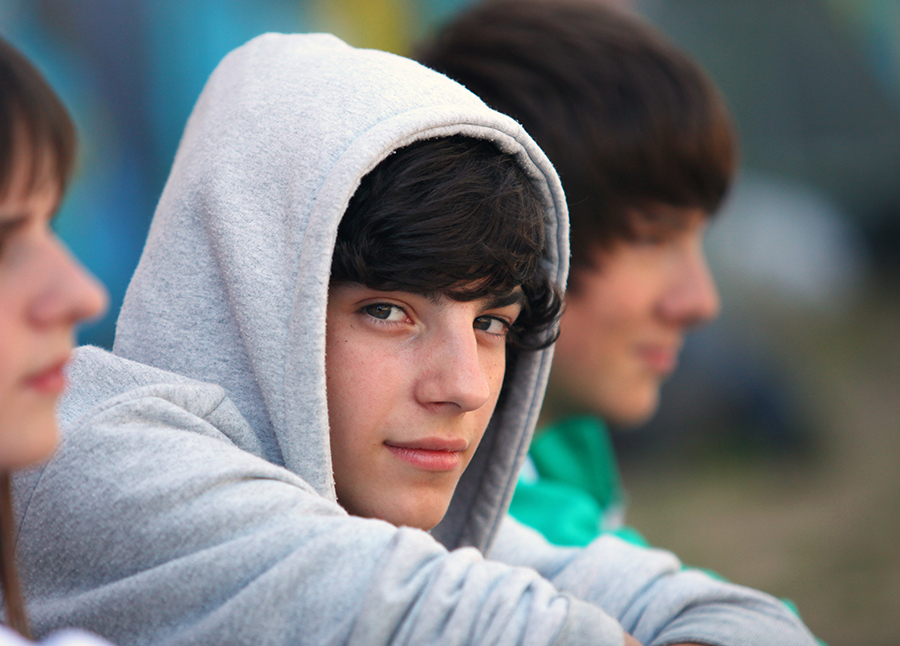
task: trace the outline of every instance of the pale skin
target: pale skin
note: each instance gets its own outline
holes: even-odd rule
[[[496,405],[504,377],[507,333],[522,309],[520,289],[505,297],[458,301],[445,295],[379,291],[354,283],[331,285],[327,309],[326,340],[326,378],[333,463],[338,502],[352,514],[386,520],[396,525],[431,529],[443,518],[459,480],[477,448]]]
[[[60,195],[58,183],[47,171],[39,177],[34,187],[27,186],[31,152],[19,146],[8,191],[0,200],[0,412],[0,469],[7,470],[27,466],[47,458],[56,446],[58,432],[54,406],[65,385],[64,367],[74,347],[74,331],[77,323],[101,314],[107,303],[105,291],[72,257],[52,231],[51,222],[58,206]]]
[[[660,387],[675,369],[685,336],[689,330],[716,317],[720,306],[719,297],[704,255],[703,238],[709,217],[701,209],[668,209],[657,219],[638,222],[636,240],[619,242],[611,249],[596,249],[593,268],[575,270],[571,278],[541,421],[543,426],[570,414],[593,414],[621,425],[634,425],[646,421],[658,408]]]

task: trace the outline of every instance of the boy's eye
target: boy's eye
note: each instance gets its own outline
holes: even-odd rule
[[[638,235],[634,241],[636,245],[643,246],[658,246],[668,242],[668,238],[662,235],[644,234],[642,235]]]
[[[658,246],[666,244],[673,239],[677,232],[670,227],[666,227],[657,223],[652,224],[645,224],[636,228],[634,235],[634,243],[639,246]]]
[[[502,319],[490,316],[481,316],[476,318],[473,325],[475,329],[484,331],[490,334],[501,335],[505,335],[509,329],[508,323]]]
[[[374,318],[386,321],[402,321],[405,317],[405,313],[403,309],[395,305],[388,303],[378,303],[365,306],[361,311]]]

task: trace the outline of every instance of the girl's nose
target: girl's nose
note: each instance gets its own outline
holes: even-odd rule
[[[73,326],[81,321],[98,317],[105,311],[108,301],[107,293],[101,284],[77,262],[59,240],[53,238],[47,241],[46,251],[39,260],[44,283],[29,309],[30,316],[33,322],[41,326],[60,325]]]

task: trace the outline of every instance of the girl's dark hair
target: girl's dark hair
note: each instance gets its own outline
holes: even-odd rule
[[[546,257],[545,206],[537,190],[513,156],[502,152],[488,141],[459,136],[419,141],[394,152],[363,178],[340,224],[332,264],[331,283],[356,282],[377,290],[444,294],[461,301],[505,295],[520,286],[525,296],[525,305],[510,333],[510,344],[519,349],[539,349],[554,342],[561,305],[561,292],[549,278],[541,261]]]
[[[661,205],[702,209],[711,215],[719,206],[734,176],[737,162],[737,143],[730,115],[722,97],[700,66],[640,17],[593,0],[489,0],[472,7],[442,29],[432,41],[419,48],[416,59],[465,85],[492,107],[517,119],[545,152],[560,174],[569,205],[573,268],[591,267],[594,248],[609,249],[620,241],[634,239],[635,216],[653,215],[654,207]]]
[[[26,638],[31,638],[31,633],[17,572],[15,564],[15,520],[12,502],[10,476],[9,472],[0,472],[0,584],[2,588],[7,624]]]
[[[41,182],[56,179],[61,194],[65,189],[74,165],[76,145],[74,126],[64,106],[44,78],[28,60],[0,37],[0,199],[4,199],[10,190],[14,171],[20,164],[29,163],[26,190],[34,189]],[[14,553],[15,527],[9,473],[0,473],[0,578],[7,623],[26,638],[31,636],[15,563]]]
[[[47,180],[46,172],[59,183],[60,193],[65,191],[74,166],[76,147],[75,129],[66,108],[38,70],[19,52],[0,37],[0,198],[5,197],[10,188],[14,168],[27,159],[30,163],[28,182],[26,188],[33,189],[39,182]]]

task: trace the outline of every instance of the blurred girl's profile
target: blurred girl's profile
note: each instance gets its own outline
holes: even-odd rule
[[[14,48],[0,39],[0,574],[6,623],[25,638],[31,635],[14,565],[14,528],[9,471],[40,462],[51,454],[57,442],[56,403],[65,386],[64,367],[73,350],[75,324],[100,314],[107,304],[104,289],[76,263],[54,233],[51,224],[72,171],[76,144],[73,123],[61,102],[37,70]],[[0,644],[13,644],[21,641],[6,629],[0,631]],[[93,641],[84,636],[70,636],[64,643],[72,639]]]

